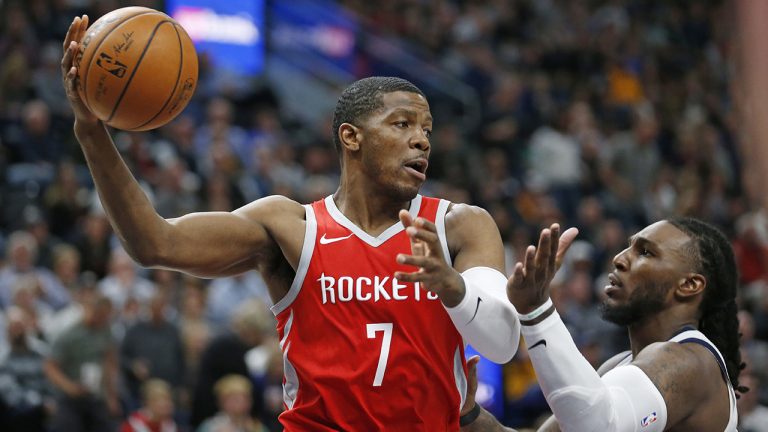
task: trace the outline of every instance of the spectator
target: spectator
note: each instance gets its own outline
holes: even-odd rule
[[[118,375],[117,350],[109,326],[111,314],[111,302],[102,295],[94,295],[83,302],[83,316],[81,322],[62,333],[53,345],[51,354],[45,363],[45,374],[56,390],[57,409],[54,415],[51,426],[53,432],[64,432],[75,431],[92,432],[113,431],[115,427],[114,417],[119,416],[121,409],[119,404],[117,391]]]
[[[130,399],[129,406],[135,407],[140,401],[140,387],[151,378],[159,378],[178,390],[182,384],[185,373],[185,365],[184,350],[177,327],[166,319],[167,300],[163,294],[155,294],[149,302],[149,317],[129,328],[121,344],[120,360]]]
[[[174,404],[172,394],[172,388],[165,382],[159,379],[150,379],[143,384],[142,389],[142,398],[144,403],[142,408],[132,413],[121,425],[120,432],[175,432],[179,429],[173,418],[174,410]]]
[[[13,294],[13,286],[18,279],[27,276],[35,277],[39,284],[39,300],[45,303],[51,308],[58,309],[65,306],[69,301],[69,296],[66,289],[58,282],[52,272],[45,268],[34,266],[38,250],[35,238],[26,231],[15,231],[8,240],[7,252],[9,260],[9,265],[0,270],[0,304],[9,305]]]
[[[232,317],[229,331],[213,339],[200,357],[199,372],[194,391],[191,418],[192,427],[197,427],[206,419],[216,413],[216,402],[213,396],[213,391],[216,381],[229,374],[235,374],[248,377],[250,375],[246,361],[246,355],[251,349],[264,343],[266,339],[274,336],[274,322],[270,312],[262,302],[252,299],[239,306]],[[261,388],[254,388],[251,409],[253,415],[258,416],[262,407],[262,397]]]
[[[229,374],[218,380],[215,384],[214,389],[218,402],[219,411],[216,415],[206,420],[197,428],[197,432],[217,432],[222,431],[245,432],[269,432],[259,421],[252,418],[250,413],[252,401],[252,385],[248,379],[241,375]]]
[[[741,396],[737,402],[739,418],[738,430],[742,432],[768,432],[768,407],[759,403],[758,400],[757,392],[753,391],[749,391]],[[741,384],[753,390],[761,388],[761,382],[755,375],[745,374],[739,378]]]
[[[138,266],[122,248],[118,247],[111,250],[109,265],[109,272],[107,276],[99,282],[99,290],[107,297],[108,297],[119,314],[123,313],[128,305],[129,299],[134,299],[141,305],[147,304],[154,294],[156,290],[152,282],[138,275]]]
[[[0,429],[9,432],[31,432],[44,430],[48,418],[53,409],[52,393],[43,371],[44,354],[29,344],[28,331],[28,321],[24,311],[16,307],[10,307],[6,314],[7,337],[10,345],[10,350],[7,355],[0,359],[0,406],[4,408],[0,412]]]
[[[235,310],[241,304],[249,299],[256,298],[266,303],[264,304],[272,304],[268,296],[266,284],[259,273],[255,271],[251,271],[236,276],[214,279],[208,287],[207,312],[207,316],[212,325],[224,328]]]

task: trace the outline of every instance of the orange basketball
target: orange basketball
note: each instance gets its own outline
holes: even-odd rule
[[[198,75],[198,62],[194,45],[186,32],[174,19],[159,11],[142,7],[128,7],[115,10],[101,17],[87,30],[74,61],[78,74],[78,91],[81,98],[96,116],[110,126],[127,131],[140,131],[153,129],[168,123],[184,109],[195,91]]]

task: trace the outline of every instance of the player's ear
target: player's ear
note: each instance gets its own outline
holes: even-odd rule
[[[689,298],[701,294],[706,286],[706,279],[703,275],[696,273],[688,273],[679,283],[676,292],[677,295],[684,298]]]
[[[349,151],[355,152],[359,150],[362,137],[362,132],[360,128],[350,123],[342,123],[339,127],[338,133],[339,135],[342,147]]]

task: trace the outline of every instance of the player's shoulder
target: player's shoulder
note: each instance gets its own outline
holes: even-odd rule
[[[675,381],[679,383],[685,382],[699,386],[705,383],[700,378],[703,373],[707,375],[711,372],[719,377],[719,372],[717,364],[711,360],[711,354],[702,346],[698,344],[682,344],[672,341],[651,343],[638,353],[632,364],[639,367],[649,375],[653,381],[654,376],[663,378],[665,382]]]
[[[494,222],[489,212],[481,207],[463,203],[451,203],[448,206],[446,213],[446,224],[481,223]]]
[[[258,199],[246,205],[235,211],[246,217],[258,219],[277,217],[291,219],[294,217],[303,220],[305,217],[305,209],[303,205],[296,201],[287,197],[279,195],[273,195]]]

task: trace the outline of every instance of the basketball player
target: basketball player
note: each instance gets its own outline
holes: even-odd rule
[[[109,220],[128,253],[144,266],[170,268],[203,277],[228,276],[252,269],[260,271],[270,290],[284,357],[284,413],[279,417],[286,430],[338,431],[434,431],[459,430],[459,411],[466,393],[465,341],[493,361],[503,363],[513,358],[519,338],[517,315],[505,295],[504,255],[500,235],[488,212],[475,207],[422,196],[417,193],[426,178],[432,122],[429,106],[422,91],[403,79],[378,77],[359,80],[343,91],[334,114],[333,138],[341,159],[341,183],[334,195],[305,206],[279,195],[260,199],[232,212],[197,213],[166,220],[158,215],[117,152],[105,127],[78,98],[72,58],[87,28],[87,17],[74,19],[65,40],[62,71],[65,88],[76,117],[74,128]]]
[[[542,389],[554,414],[539,431],[718,431],[735,431],[737,422],[736,391],[743,392],[748,389],[739,386],[738,378],[742,365],[738,341],[736,307],[737,271],[731,246],[723,234],[711,225],[691,218],[672,218],[652,224],[631,237],[628,247],[613,259],[615,269],[609,276],[610,284],[605,287],[606,300],[602,306],[604,319],[628,327],[631,350],[614,356],[595,372],[579,352],[549,298],[549,285],[564,251],[557,248],[559,227],[542,231],[538,248],[529,245],[524,263],[517,263],[508,288],[509,298],[520,312],[521,330]],[[476,421],[464,427],[463,431],[507,431],[488,412],[482,412]]]

